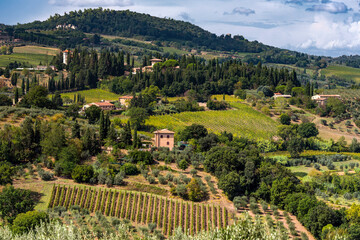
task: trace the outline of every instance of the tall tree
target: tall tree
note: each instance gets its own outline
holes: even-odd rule
[[[80,126],[78,122],[76,120],[72,127],[72,138],[79,138],[79,140],[81,136],[80,131]]]

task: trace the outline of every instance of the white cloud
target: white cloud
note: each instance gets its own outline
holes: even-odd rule
[[[108,7],[112,6],[117,7],[131,6],[134,3],[130,0],[49,0],[49,4],[53,5],[62,6],[67,6],[86,7],[99,7],[101,6]]]
[[[314,23],[311,24],[307,36],[309,39],[300,44],[299,47],[304,49],[309,48],[315,48],[328,50],[341,49],[353,49],[360,48],[360,21],[350,22],[336,22],[331,19],[327,18],[323,16],[316,16]]]
[[[247,16],[251,14],[255,14],[255,11],[251,9],[242,7],[237,7],[233,9],[232,12],[228,13],[230,12],[224,12],[224,15],[233,15],[237,14],[241,15],[245,15]]]
[[[323,4],[315,5],[312,6],[312,7],[305,9],[308,11],[312,11],[319,12],[323,11],[324,12],[328,12],[334,14],[342,13],[346,13],[352,10],[351,8],[349,9],[345,3],[341,2],[332,2],[330,1]]]

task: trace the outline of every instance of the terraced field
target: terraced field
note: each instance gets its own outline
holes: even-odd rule
[[[53,189],[48,207],[53,208],[57,206],[62,206],[66,208],[77,205],[84,209],[88,209],[91,213],[100,212],[106,216],[116,217],[129,220],[140,225],[146,225],[150,223],[156,223],[158,229],[161,229],[164,235],[170,236],[176,228],[180,227],[184,230],[189,231],[190,234],[194,234],[202,230],[208,230],[212,228],[225,227],[229,224],[229,213],[227,209],[218,205],[200,204],[170,199],[155,195],[129,191],[117,191],[106,188],[99,188],[73,187],[63,185],[53,186]]]
[[[349,80],[353,80],[356,82],[360,82],[360,69],[356,68],[349,67],[345,66],[330,66],[325,69],[322,69],[320,73],[328,77],[333,76],[333,75],[342,78]]]
[[[177,114],[158,116],[152,116],[146,121],[146,125],[150,125],[159,129],[166,128],[177,132],[194,123],[204,125],[210,132],[219,133],[225,131],[230,132],[237,136],[241,136],[251,138],[258,138],[267,139],[273,136],[276,132],[278,123],[273,120],[269,117],[259,112],[244,104],[237,102],[231,102],[231,106],[236,109],[232,110],[220,111],[190,112],[185,112]]]
[[[42,47],[36,46],[24,46],[22,47],[15,47],[13,51],[14,53],[10,55],[0,55],[0,67],[4,67],[10,63],[15,61],[23,63],[27,63],[29,65],[35,66],[40,64],[40,62],[43,64],[50,63],[50,62],[55,55],[59,52],[59,50],[55,48]]]

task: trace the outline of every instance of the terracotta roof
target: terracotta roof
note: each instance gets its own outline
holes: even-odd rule
[[[282,93],[274,93],[274,95],[282,95]]]
[[[318,95],[321,97],[340,97],[340,95]]]
[[[150,59],[150,62],[162,62],[162,60],[160,59],[153,58],[155,59]]]
[[[152,133],[161,133],[168,134],[166,133],[174,134],[176,133],[167,129],[161,129],[163,130],[158,130]]]
[[[91,103],[98,106],[116,106],[114,104],[107,102],[98,102],[96,103]]]
[[[67,50],[63,51],[67,53],[68,53],[72,51]]]
[[[120,99],[133,99],[133,96],[122,96],[120,97],[118,98]]]

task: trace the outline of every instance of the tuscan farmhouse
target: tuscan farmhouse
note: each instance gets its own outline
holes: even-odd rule
[[[121,96],[120,98],[119,96],[119,101],[122,106],[128,107],[130,103],[131,99],[133,99],[133,96]]]
[[[93,105],[94,105],[102,109],[103,110],[114,110],[116,109],[115,105],[109,102],[98,102],[96,103],[91,103],[87,105],[85,105],[89,107]],[[85,108],[85,106],[83,107]]]
[[[158,148],[162,147],[166,147],[170,149],[170,150],[174,148],[174,134],[176,133],[167,129],[163,129],[154,132],[155,136],[154,140],[153,138],[156,147]]]
[[[289,95],[284,95],[281,93],[275,93],[273,97],[274,99],[281,98],[290,98],[293,96]]]
[[[327,101],[327,99],[332,98],[342,99],[340,95],[313,95],[311,99],[317,102],[319,106],[325,106]]]

